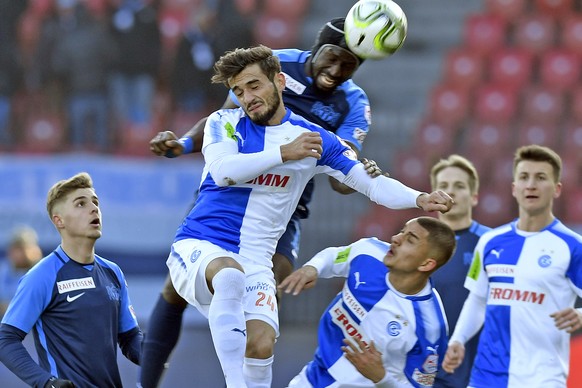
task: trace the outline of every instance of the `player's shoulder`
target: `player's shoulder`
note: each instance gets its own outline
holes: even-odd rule
[[[549,229],[555,234],[559,235],[563,239],[571,242],[575,244],[582,244],[582,235],[567,226],[557,219],[556,219]]]
[[[226,108],[215,111],[209,115],[208,120],[215,121],[237,121],[246,115],[243,109],[239,107],[240,108]]]
[[[280,62],[292,62],[305,63],[311,52],[297,49],[290,48],[288,49],[279,49],[273,50],[273,54],[279,58]]]
[[[513,222],[512,222],[484,231],[479,240],[479,243],[482,245],[500,236],[504,236],[510,234],[515,234],[514,231],[515,227]]]
[[[380,256],[382,259],[384,255],[390,248],[390,243],[381,240],[375,237],[365,237],[367,238],[362,238],[351,244],[351,248],[355,254],[365,254],[376,257]]]

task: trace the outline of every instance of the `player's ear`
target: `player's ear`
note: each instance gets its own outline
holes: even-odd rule
[[[434,257],[429,257],[424,260],[418,268],[419,271],[424,272],[430,272],[434,270],[437,266],[437,261]]]
[[[284,90],[286,85],[286,79],[283,73],[281,72],[279,72],[276,76],[276,82],[279,87],[279,90]]]
[[[57,214],[53,214],[52,219],[53,224],[55,225],[57,229],[61,229],[64,228],[64,222],[61,216]]]

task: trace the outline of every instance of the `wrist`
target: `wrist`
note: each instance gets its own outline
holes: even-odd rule
[[[194,148],[194,141],[191,137],[185,136],[181,138],[177,141],[183,146],[183,154],[188,154],[193,152]]]
[[[417,196],[416,201],[416,205],[419,209],[423,209],[423,206],[421,204],[421,198],[426,195],[427,197],[429,193],[423,192]]]

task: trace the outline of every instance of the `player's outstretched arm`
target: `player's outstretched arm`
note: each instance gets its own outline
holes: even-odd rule
[[[582,312],[580,309],[569,308],[556,312],[550,315],[554,320],[556,327],[560,330],[565,330],[569,333],[572,333],[582,327]]]
[[[318,274],[317,269],[310,265],[305,265],[292,273],[281,282],[278,287],[279,289],[288,294],[292,292],[293,295],[298,295],[302,290],[312,288],[316,285]]]
[[[383,175],[387,177],[390,175],[384,172],[380,169],[375,161],[363,158],[359,160],[362,163],[367,174],[373,178]],[[341,194],[345,195],[353,193],[357,191],[343,183],[334,178],[330,176],[329,179],[330,184],[333,190]]]
[[[455,369],[459,367],[463,360],[465,355],[465,349],[464,345],[457,341],[452,341],[448,346],[442,366],[444,370],[448,373],[454,373]]]

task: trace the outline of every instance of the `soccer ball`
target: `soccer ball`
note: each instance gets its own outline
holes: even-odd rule
[[[394,54],[402,45],[407,35],[407,18],[400,6],[393,1],[389,0],[360,0],[352,6],[345,19],[344,30],[346,42],[351,51],[361,58],[378,59]]]

